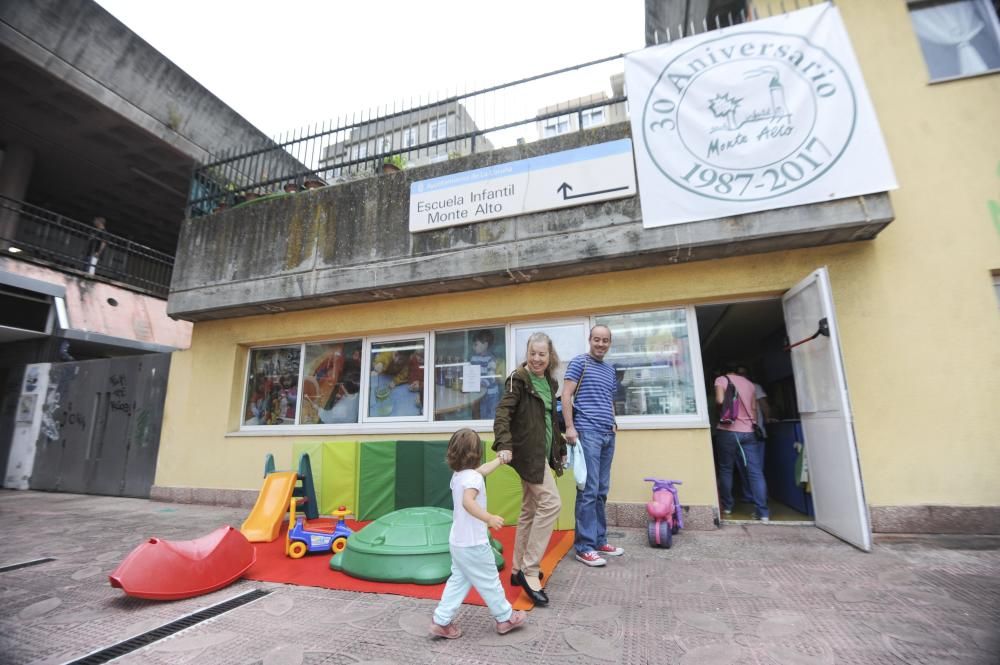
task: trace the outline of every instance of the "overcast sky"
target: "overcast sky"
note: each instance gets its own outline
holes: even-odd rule
[[[472,0],[359,1],[166,0],[97,0],[99,4],[264,132],[271,135],[401,100],[471,90],[641,48],[644,33],[642,0],[554,2],[542,0],[507,0],[495,3]],[[567,97],[558,97],[546,103],[562,102]]]

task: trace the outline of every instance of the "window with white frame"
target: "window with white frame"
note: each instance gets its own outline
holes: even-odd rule
[[[447,128],[448,124],[448,118],[444,117],[431,121],[429,125],[429,141],[433,141],[443,139],[448,136]]]
[[[561,116],[559,117],[546,119],[543,128],[543,137],[546,138],[570,132],[571,130],[570,116]]]
[[[512,330],[513,346],[512,350],[513,360],[512,368],[519,366],[527,361],[528,340],[535,331],[545,333],[551,340],[560,362],[550,368],[550,374],[555,378],[561,389],[562,379],[569,362],[572,358],[588,350],[587,340],[590,324],[586,319],[568,321],[546,322],[515,325]]]
[[[612,342],[606,358],[618,373],[619,389],[615,399],[615,413],[624,416],[696,416],[698,412],[695,378],[698,374],[693,366],[686,309],[669,309],[653,311],[595,317],[596,323],[608,326],[612,333]]]
[[[1000,70],[1000,22],[997,9],[990,0],[908,0],[909,15],[918,40],[932,81],[967,77]]]
[[[402,148],[408,148],[414,146],[418,143],[418,127],[407,127],[402,130]]]
[[[362,432],[388,426],[398,431],[444,431],[458,423],[489,428],[506,376],[525,360],[528,339],[535,331],[549,334],[560,360],[551,373],[560,383],[570,359],[588,350],[587,338],[590,327],[599,323],[612,328],[612,345],[606,360],[617,370],[620,386],[614,401],[620,425],[677,427],[707,424],[703,395],[699,398],[694,377],[700,376],[699,356],[688,340],[698,340],[688,308],[679,308],[534,322],[486,325],[474,328],[302,343],[249,349],[241,430],[283,432],[275,425]]]
[[[358,422],[361,380],[362,340],[356,339],[347,341],[312,344],[306,344],[301,394],[302,398],[298,424],[338,424]]]
[[[582,122],[582,126],[584,129],[604,124],[605,120],[605,113],[604,108],[596,108],[583,111],[581,114]]]
[[[249,426],[270,426],[296,423],[297,399],[299,381],[301,350],[300,345],[255,349],[250,352],[242,423]]]
[[[507,348],[505,326],[436,332],[434,338],[434,421],[492,420],[502,392],[506,369]]]
[[[376,421],[380,419],[397,419],[422,420],[425,413],[425,360],[426,338],[422,336],[371,342],[369,349],[369,381],[367,399],[366,421]]]
[[[392,151],[392,135],[387,135],[380,138],[380,142],[379,153],[388,153]]]
[[[364,159],[368,154],[368,147],[367,143],[361,143],[356,146],[354,151],[354,155],[355,159]]]

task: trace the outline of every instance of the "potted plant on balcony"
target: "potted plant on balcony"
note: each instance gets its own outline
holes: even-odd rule
[[[407,164],[407,161],[404,156],[400,154],[396,154],[385,158],[382,164],[382,173],[391,173],[400,171],[406,168]]]
[[[327,184],[316,175],[310,175],[305,178],[304,182],[304,186],[306,190],[312,190],[322,188]]]

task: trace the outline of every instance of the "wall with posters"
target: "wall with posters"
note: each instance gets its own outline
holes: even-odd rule
[[[609,272],[599,265],[592,274],[471,291],[403,298],[306,310],[195,323],[191,349],[174,355],[154,494],[160,497],[211,500],[221,489],[253,495],[260,485],[261,460],[268,451],[275,454],[281,467],[292,467],[292,445],[300,442],[431,439],[424,425],[411,425],[411,432],[364,430],[338,433],[295,430],[245,430],[247,368],[252,349],[382,335],[404,337],[429,331],[550,321],[779,295],[821,265],[829,267],[865,490],[876,530],[973,530],[996,533],[1000,511],[1000,488],[993,477],[1000,466],[1000,449],[987,443],[995,439],[995,398],[1000,362],[1000,328],[990,271],[1000,267],[1000,241],[984,217],[983,202],[996,196],[995,164],[1000,151],[1000,136],[995,129],[995,109],[1000,107],[1000,75],[985,76],[931,85],[904,4],[840,0],[839,7],[875,109],[899,185],[890,195],[896,219],[874,240],[789,250],[763,245],[748,255]],[[611,487],[612,519],[639,524],[649,490],[642,478],[656,473],[683,479],[682,502],[710,517],[717,505],[708,422],[676,426],[627,426],[620,431]],[[936,521],[934,507],[943,507],[948,520]],[[725,223],[738,228],[745,220],[736,218]]]

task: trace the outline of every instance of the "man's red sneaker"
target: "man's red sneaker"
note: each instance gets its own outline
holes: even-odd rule
[[[606,556],[620,556],[624,554],[624,549],[620,547],[613,546],[609,544],[605,544],[598,547],[596,551],[601,555]]]
[[[592,567],[606,566],[606,560],[598,554],[598,552],[592,550],[584,553],[577,553],[575,558],[586,565]]]

